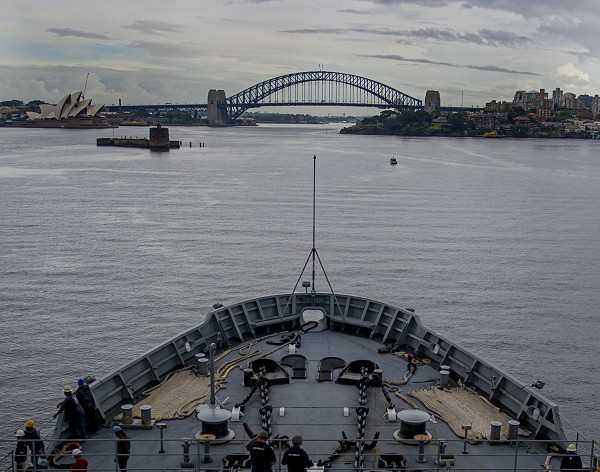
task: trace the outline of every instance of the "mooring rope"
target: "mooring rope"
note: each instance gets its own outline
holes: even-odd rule
[[[507,423],[511,418],[493,405],[486,399],[471,391],[460,387],[441,390],[435,386],[427,389],[413,390],[407,394],[418,399],[431,411],[444,420],[459,437],[465,436],[461,425],[471,424],[472,428],[468,433],[468,439],[472,441],[480,441],[488,437],[490,430],[490,421],[498,421],[502,422],[501,434],[508,435]],[[519,428],[518,433],[521,436],[528,436],[528,431]]]
[[[210,397],[210,376],[198,376],[195,372],[196,366],[188,366],[173,372],[169,373],[161,383],[142,392],[144,399],[135,404],[132,413],[134,417],[141,417],[140,406],[147,405],[152,405],[152,417],[156,420],[178,419],[186,417],[194,413],[198,405],[206,402]],[[266,339],[276,336],[281,336],[281,332],[254,339],[240,346],[236,349],[227,349],[214,358],[217,363],[233,353],[239,353],[236,357],[220,365],[215,371],[215,392],[224,387],[227,382],[227,377],[235,368],[242,368],[242,364],[250,365],[249,359],[266,357],[275,352],[287,346],[288,342],[269,352],[263,353],[260,349],[251,350],[256,344]],[[300,337],[300,332],[294,332],[289,343],[296,343]],[[120,414],[117,418],[121,418]]]

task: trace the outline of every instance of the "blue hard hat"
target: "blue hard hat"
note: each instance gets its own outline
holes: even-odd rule
[[[85,383],[85,382],[81,377],[80,380],[79,378],[77,382],[78,384],[79,385],[84,385]]]
[[[119,426],[117,425],[113,427],[113,432],[116,433],[122,431],[122,428]]]

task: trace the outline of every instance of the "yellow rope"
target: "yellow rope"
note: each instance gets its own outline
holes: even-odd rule
[[[144,399],[134,405],[132,413],[134,417],[141,417],[140,406],[147,405],[152,405],[152,417],[156,420],[160,420],[184,418],[194,413],[197,406],[210,398],[210,376],[201,377],[194,374],[195,366],[189,366],[168,374],[160,384],[143,392]],[[221,365],[215,372],[215,392],[224,387],[230,372],[236,368],[241,367],[242,362],[259,355],[264,357],[288,345],[288,342],[268,353],[263,354],[260,350],[251,351],[252,347],[261,341],[282,334],[277,333],[252,340],[236,349],[228,349],[215,358],[215,362],[220,361],[230,354],[237,351],[239,356]],[[289,342],[296,340],[299,334],[297,332]],[[122,414],[115,418],[122,418]]]
[[[441,390],[436,387],[431,387],[426,389],[412,390],[409,395],[418,399],[431,411],[435,413],[450,426],[453,431],[460,437],[464,437],[464,431],[461,425],[471,425],[472,429],[468,433],[468,440],[478,441],[488,437],[491,421],[498,421],[502,423],[501,434],[507,435],[508,431],[507,423],[511,418],[489,402],[488,400],[473,392],[459,387]],[[519,429],[518,434],[522,436],[528,436],[528,431]]]
[[[133,416],[139,417],[141,413],[139,408],[143,405],[152,405],[152,417],[157,420],[184,418],[194,413],[195,409],[197,405],[206,401],[210,395],[210,381],[209,377],[202,377],[196,376],[189,368],[176,372],[161,384],[145,392],[146,398],[134,405],[133,412]],[[219,390],[225,382],[223,379],[216,378],[215,391]]]

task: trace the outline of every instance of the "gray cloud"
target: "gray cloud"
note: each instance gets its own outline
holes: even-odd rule
[[[371,0],[376,4],[387,5],[410,4],[420,5],[430,7],[436,7],[445,6],[450,3],[454,3],[459,0]]]
[[[448,29],[435,28],[431,27],[412,30],[396,30],[388,28],[364,27],[340,28],[325,28],[309,28],[289,30],[283,32],[297,34],[339,34],[358,33],[373,34],[403,38],[409,38],[422,40],[427,39],[449,42],[467,43],[488,46],[504,46],[517,47],[531,42],[531,39],[526,36],[516,35],[510,32],[497,30],[482,29],[474,33],[461,33]]]
[[[540,18],[559,12],[569,12],[570,14],[581,13],[585,15],[600,15],[600,3],[596,0],[572,0],[568,1],[562,0],[529,0],[525,1],[503,0],[450,0],[454,3],[462,3],[469,6],[506,11],[514,13],[525,17]]]
[[[438,65],[454,67],[459,67],[458,65],[445,62],[435,61],[430,60],[426,59],[412,58],[406,58],[399,55],[366,55],[361,57],[367,57],[379,59],[385,59],[392,60],[400,62],[404,62],[425,64]]]
[[[519,71],[511,69],[504,68],[492,65],[481,66],[469,65],[464,65],[459,67],[477,70],[496,72],[525,75],[536,76],[540,76],[540,74],[532,72],[526,71]]]
[[[341,13],[347,13],[361,15],[370,15],[373,13],[363,10],[349,9],[345,9],[343,10],[337,10]]]
[[[129,25],[122,26],[123,28],[128,29],[140,31],[144,34],[155,35],[163,35],[166,33],[179,33],[183,31],[183,26],[179,24],[165,22],[161,21],[151,20],[138,20],[133,23]]]
[[[539,26],[538,32],[552,38],[563,38],[567,41],[574,41],[586,49],[586,54],[595,57],[600,57],[600,50],[597,45],[598,31],[598,18],[586,18],[580,21],[575,21],[570,18],[566,18],[555,16]]]
[[[506,31],[497,31],[485,29],[481,29],[475,33],[460,33],[452,30],[436,28],[424,28],[416,30],[400,31],[399,36],[406,36],[421,39],[432,39],[451,42],[468,43],[492,46],[509,46],[513,47],[522,45],[531,41],[528,37],[514,34]]]
[[[532,72],[512,70],[492,65],[481,66],[469,65],[462,65],[445,62],[416,58],[407,58],[397,55],[366,55],[365,57],[369,57],[379,59],[383,59],[392,60],[400,62],[404,62],[421,64],[438,65],[450,67],[461,68],[485,71],[506,73],[523,75],[538,76],[540,75]]]
[[[600,3],[596,0],[571,0],[567,2],[564,0],[529,0],[525,1],[505,0],[370,0],[372,4],[390,6],[408,4],[429,7],[440,7],[452,5],[459,5],[464,8],[481,8],[506,11],[526,17],[534,17],[541,18],[547,16],[550,12],[555,13],[559,12],[582,13],[588,15],[600,15]]]
[[[206,94],[197,95],[198,81],[209,81],[210,77],[204,77],[201,70],[143,68],[125,71],[116,69],[88,66],[8,67],[0,64],[0,74],[3,78],[0,88],[1,96],[25,98],[26,102],[32,99],[41,99],[53,104],[67,93],[82,90],[88,72],[90,73],[86,94],[94,103],[112,105],[122,98],[124,104],[149,103],[159,103],[166,100],[176,103],[202,103],[206,101]]]
[[[83,31],[71,29],[72,28],[48,28],[47,31],[55,34],[61,37],[77,37],[93,39],[110,39],[109,37],[103,34],[100,34]]]

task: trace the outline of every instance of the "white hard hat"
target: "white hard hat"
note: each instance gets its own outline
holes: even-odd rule
[[[17,438],[18,437],[23,437],[25,435],[24,431],[20,429],[21,430],[17,430],[15,434]]]
[[[75,456],[81,456],[82,454],[81,450],[79,448],[72,450],[72,455]]]

